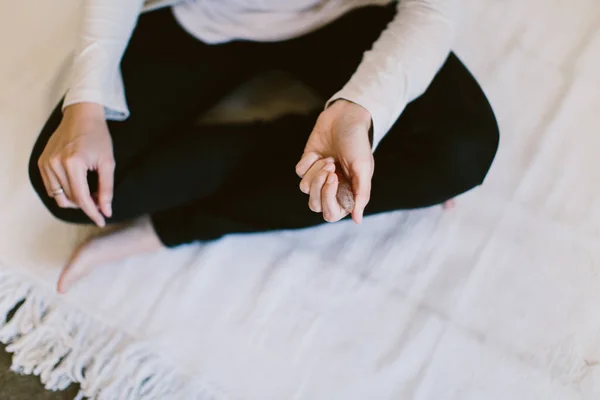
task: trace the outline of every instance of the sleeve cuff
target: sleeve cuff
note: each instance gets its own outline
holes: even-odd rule
[[[104,106],[106,119],[109,120],[121,121],[126,120],[129,116],[129,111],[126,105],[116,101],[107,101],[101,93],[94,91],[84,91],[86,92],[68,93],[63,102],[62,109],[64,113],[65,108],[71,105],[86,102],[100,104]]]
[[[74,88],[69,90],[66,95],[62,106],[62,110],[71,105],[79,103],[88,102],[103,105],[105,110],[105,118],[108,120],[122,121],[127,119],[130,114],[126,101],[122,80],[119,72],[118,79],[114,80],[113,90],[107,92],[103,90],[84,88]]]

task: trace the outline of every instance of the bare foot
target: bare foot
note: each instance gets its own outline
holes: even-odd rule
[[[116,230],[104,231],[100,236],[92,237],[77,247],[68,263],[63,269],[58,280],[57,289],[59,293],[64,293],[76,283],[87,275],[95,268],[105,264],[122,260],[134,255],[159,250],[163,246],[154,231],[149,218],[145,217],[129,225]]]
[[[446,201],[442,204],[443,211],[444,210],[451,210],[455,208],[456,207],[456,203],[455,199],[451,199]]]

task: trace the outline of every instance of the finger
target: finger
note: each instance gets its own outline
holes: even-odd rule
[[[338,188],[339,181],[335,173],[329,173],[321,193],[321,198],[323,210],[323,217],[326,222],[337,222],[348,214],[340,205],[336,199],[336,195]]]
[[[370,199],[372,172],[372,165],[368,162],[363,162],[359,163],[355,163],[351,169],[352,173],[352,186],[354,190],[355,204],[352,214],[353,220],[359,225],[363,220],[364,210]]]
[[[300,189],[304,194],[309,194],[311,186],[315,176],[320,173],[324,169],[330,172],[335,171],[334,159],[331,157],[323,159],[319,160],[313,164],[307,172],[302,179],[300,183]]]
[[[87,181],[87,167],[82,163],[74,159],[67,161],[67,171],[71,188],[75,201],[89,218],[100,227],[105,227],[105,220],[91,197]]]
[[[49,169],[44,169],[44,173],[48,182],[47,188],[49,192],[49,196],[52,197],[60,208],[78,208],[76,204],[71,201],[66,195],[66,193],[54,194],[53,192],[59,189],[64,189],[61,182],[54,173],[52,169],[48,168]]]
[[[62,188],[64,192],[64,197],[72,203],[74,204],[73,197],[70,187],[70,183],[63,165],[63,162],[59,159],[56,158],[50,161],[50,169],[48,173],[49,176],[54,176],[58,182],[55,188],[58,187]]]
[[[42,159],[43,158],[40,158],[37,163],[39,172],[48,196],[52,198],[52,186],[45,170],[47,168],[46,167]]]
[[[113,186],[114,182],[114,174],[115,166],[114,161],[111,160],[100,164],[98,171],[99,185],[98,204],[103,214],[107,217],[112,217],[112,212]]]
[[[322,157],[315,152],[310,152],[304,154],[301,159],[296,166],[296,172],[299,177],[303,178],[306,173],[314,163]]]
[[[322,189],[328,176],[330,172],[323,169],[313,180],[310,187],[309,208],[313,211],[318,213],[322,212],[322,206],[321,195]]]

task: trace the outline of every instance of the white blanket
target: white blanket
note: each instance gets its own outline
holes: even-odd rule
[[[195,245],[100,268],[65,297],[53,294],[59,270],[85,230],[56,222],[43,208],[27,182],[27,161],[34,138],[64,87],[68,55],[75,39],[77,0],[55,0],[51,2],[0,2],[0,187],[0,338],[14,353],[14,370],[39,374],[48,389],[61,389],[73,381],[80,381],[83,395],[106,399],[319,400],[465,400],[600,399],[600,151],[600,3],[596,0],[466,0],[463,24],[456,50],[481,82],[497,112],[502,134],[500,152],[484,186],[460,198],[455,211],[444,213],[438,208],[370,217],[360,229],[346,222],[304,231],[230,237],[210,245]],[[3,317],[22,300],[26,301],[7,324]]]

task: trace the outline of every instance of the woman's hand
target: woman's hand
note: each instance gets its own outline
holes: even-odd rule
[[[296,172],[302,178],[300,189],[309,196],[309,208],[315,212],[323,212],[324,219],[329,222],[339,221],[351,212],[354,222],[361,223],[364,210],[370,199],[371,184],[374,168],[374,161],[369,136],[371,117],[369,112],[357,104],[344,100],[338,100],[321,114],[309,138],[303,155],[296,167]],[[350,210],[343,198],[348,196],[339,191],[345,187],[351,186],[354,203]]]
[[[61,123],[48,142],[38,162],[42,178],[49,196],[53,197],[60,208],[80,208],[95,223],[102,228],[105,224],[104,217],[111,217],[112,213],[111,205],[112,201],[115,163],[113,153],[112,142],[105,119],[103,106],[91,103],[81,103],[66,107]],[[97,204],[90,193],[86,175],[91,169],[98,172],[99,184]]]

